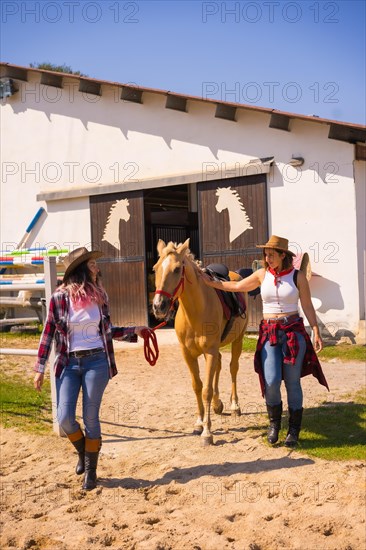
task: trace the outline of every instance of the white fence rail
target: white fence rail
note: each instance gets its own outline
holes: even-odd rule
[[[49,258],[45,258],[44,265],[44,274],[45,284],[40,283],[31,285],[24,284],[6,285],[0,285],[0,290],[4,289],[9,292],[11,290],[34,290],[43,289],[45,292],[46,303],[48,308],[51,296],[57,285],[57,273],[56,258],[50,256]],[[53,429],[59,436],[63,435],[57,422],[57,413],[56,415],[57,404],[55,378],[52,366],[50,370],[51,392]],[[37,350],[27,349],[5,348],[0,350],[0,353],[7,355],[22,355],[37,356]],[[52,349],[49,359],[49,364],[53,366],[54,360],[54,349]],[[11,321],[14,325],[14,319],[2,320],[5,321]],[[25,320],[30,323],[30,318]]]
[[[0,348],[0,355],[12,355],[33,356],[37,356],[38,350],[30,349],[22,349],[4,348]]]

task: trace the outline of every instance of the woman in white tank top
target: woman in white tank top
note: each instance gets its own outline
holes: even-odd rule
[[[256,271],[248,277],[239,281],[213,281],[207,274],[202,274],[205,283],[212,287],[231,292],[249,292],[260,286],[263,305],[263,318],[259,328],[259,334],[255,356],[255,369],[259,376],[262,392],[265,398],[270,423],[267,436],[269,442],[273,444],[277,442],[281,426],[282,408],[281,389],[282,378],[285,382],[289,414],[289,426],[285,442],[288,447],[296,447],[301,427],[303,410],[303,397],[301,385],[301,377],[312,373],[322,385],[328,386],[315,352],[320,352],[323,346],[310,293],[308,282],[304,273],[293,268],[294,255],[288,248],[288,239],[273,235],[265,245],[256,245],[263,250],[264,267]],[[304,327],[303,320],[299,315],[298,300],[313,331],[314,347]]]

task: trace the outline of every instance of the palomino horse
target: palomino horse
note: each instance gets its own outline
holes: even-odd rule
[[[177,245],[171,242],[167,244],[160,239],[157,246],[159,259],[154,267],[156,288],[153,304],[153,313],[157,319],[167,318],[172,310],[175,300],[179,300],[179,307],[175,319],[175,328],[184,358],[189,368],[198,407],[198,418],[195,424],[194,433],[200,433],[204,445],[212,444],[210,409],[212,400],[214,411],[218,414],[222,414],[223,404],[219,396],[219,378],[221,367],[221,356],[219,348],[231,343],[231,356],[230,369],[232,382],[231,401],[231,410],[233,414],[240,414],[237,392],[237,376],[242,348],[242,341],[248,320],[240,316],[236,317],[225,339],[220,341],[227,322],[220,300],[215,290],[205,284],[200,275],[201,270],[189,250],[189,238],[184,243]],[[200,378],[198,358],[202,354],[205,359],[205,373],[203,383]]]

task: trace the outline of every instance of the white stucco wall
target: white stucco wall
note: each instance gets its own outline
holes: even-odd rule
[[[202,171],[208,162],[218,168],[218,178],[225,177],[225,168],[238,163],[244,164],[253,158],[275,156],[275,162],[268,180],[269,232],[290,238],[293,250],[308,252],[315,275],[310,282],[319,319],[334,333],[338,330],[357,331],[360,314],[360,280],[356,267],[360,259],[358,244],[360,205],[356,220],[356,196],[353,171],[353,145],[327,138],[329,127],[321,123],[293,120],[289,132],[269,128],[269,114],[238,109],[236,123],[215,118],[215,105],[189,100],[187,113],[166,109],[164,95],[144,93],[142,105],[120,100],[113,86],[103,85],[103,95],[99,97],[78,93],[74,80],[65,81],[64,90],[42,86],[36,73],[30,73],[31,81],[20,84],[20,91],[1,106],[2,161],[1,218],[1,239],[3,243],[18,241],[39,207],[44,205],[48,214],[33,240],[43,246],[51,242],[62,247],[71,243],[86,244],[90,242],[89,200],[85,197],[38,204],[35,196],[40,192],[95,185],[103,186],[121,182],[117,189],[122,192],[124,182]],[[301,169],[292,168],[288,163],[293,155],[304,157],[305,162]],[[365,187],[364,179],[359,185]]]
[[[366,161],[354,161],[355,193],[356,201],[357,223],[357,230],[358,272],[359,283],[360,319],[365,320],[366,298],[366,225]]]

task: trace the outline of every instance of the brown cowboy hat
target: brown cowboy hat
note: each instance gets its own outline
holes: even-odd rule
[[[274,235],[272,235],[267,243],[263,245],[256,245],[257,248],[268,248],[280,250],[284,252],[289,254],[294,257],[296,254],[289,250],[288,247],[288,239],[284,238]]]
[[[64,275],[63,280],[77,267],[82,263],[94,258],[95,259],[103,256],[103,253],[99,251],[88,251],[86,247],[81,247],[72,251],[66,256],[63,259],[63,264],[65,268],[65,272]]]

